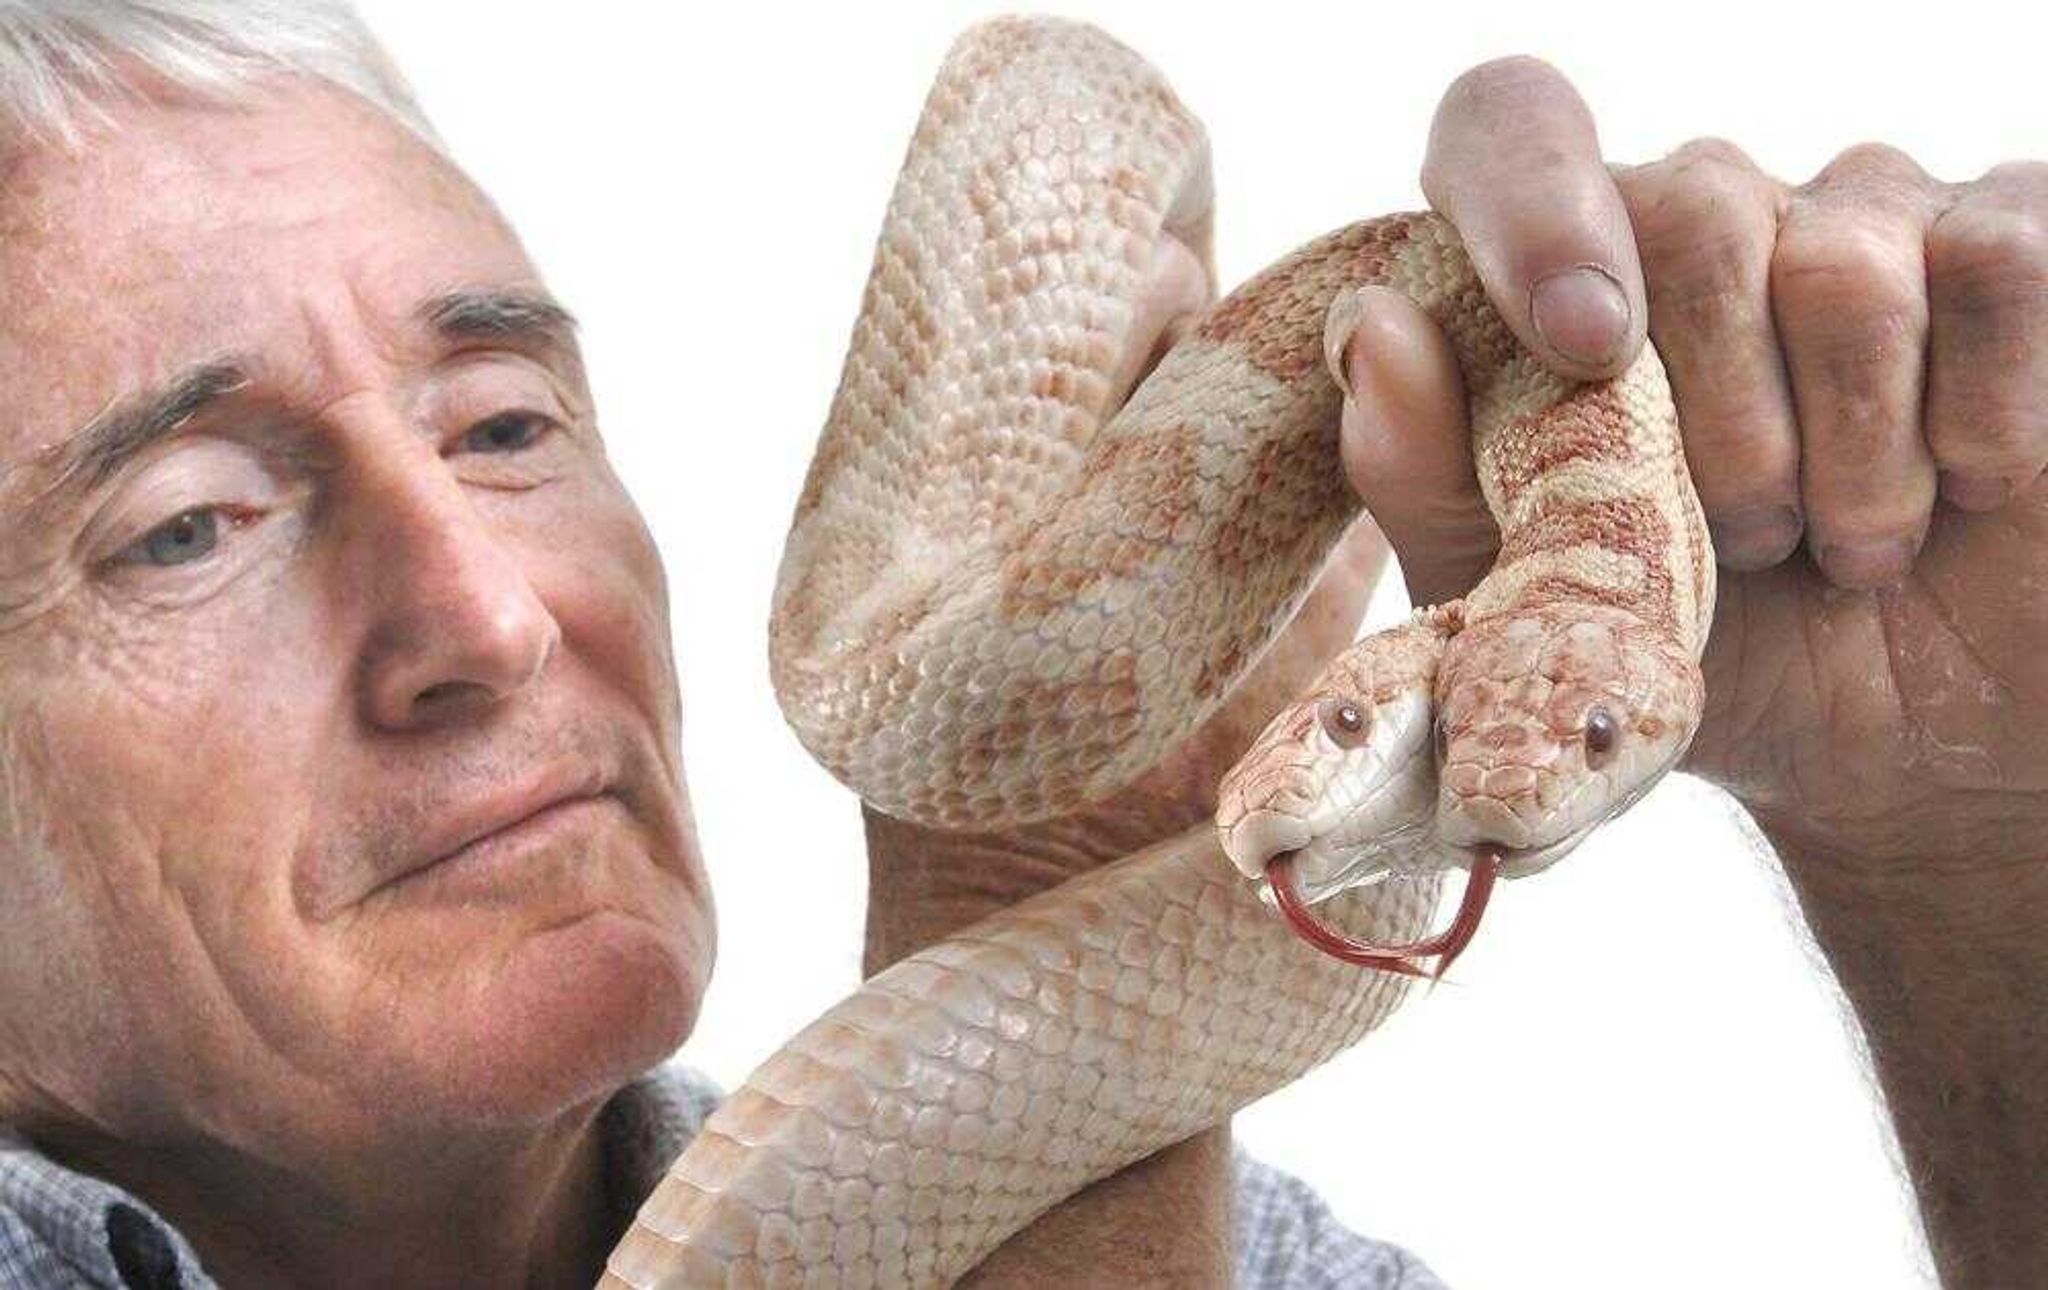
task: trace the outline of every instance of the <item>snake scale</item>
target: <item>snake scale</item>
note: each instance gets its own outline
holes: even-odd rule
[[[1311,242],[1213,306],[1124,400],[1146,272],[1166,237],[1206,251],[1210,201],[1204,132],[1152,67],[1090,26],[1008,18],[976,26],[957,40],[930,92],[888,210],[837,395],[796,510],[775,595],[770,664],[785,714],[809,750],[879,810],[937,827],[986,829],[1070,812],[1131,782],[1217,706],[1285,624],[1359,508],[1336,463],[1340,391],[1329,372],[1356,287],[1386,283],[1410,295],[1446,332],[1465,378],[1481,482],[1504,535],[1495,570],[1462,602],[1425,611],[1341,654],[1298,706],[1279,716],[1223,785],[1217,830],[1197,829],[1060,886],[887,968],[794,1037],[724,1102],[643,1207],[608,1263],[606,1283],[637,1286],[933,1286],[951,1283],[1029,1220],[1089,1182],[1219,1121],[1353,1043],[1398,1006],[1408,981],[1326,959],[1296,939],[1245,878],[1277,851],[1300,857],[1302,880],[1336,922],[1381,943],[1416,937],[1435,911],[1439,874],[1483,840],[1506,847],[1508,876],[1540,869],[1666,770],[1693,735],[1702,696],[1697,661],[1714,600],[1713,563],[1661,366],[1649,348],[1621,378],[1582,387],[1548,374],[1514,344],[1446,223],[1426,213],[1365,221]]]

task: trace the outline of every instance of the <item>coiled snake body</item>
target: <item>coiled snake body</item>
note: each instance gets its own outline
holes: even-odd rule
[[[886,969],[793,1038],[722,1105],[646,1204],[610,1261],[607,1282],[640,1286],[946,1285],[1038,1214],[1087,1183],[1225,1118],[1355,1041],[1397,1006],[1407,982],[1326,959],[1294,938],[1222,852],[1252,875],[1274,851],[1295,852],[1312,893],[1389,868],[1414,876],[1336,893],[1323,908],[1371,940],[1412,939],[1435,909],[1436,875],[1479,840],[1507,846],[1509,875],[1545,865],[1661,774],[1690,741],[1701,699],[1697,659],[1713,603],[1712,561],[1654,352],[1611,383],[1574,387],[1518,350],[1442,220],[1409,214],[1355,224],[1307,245],[1214,306],[1117,410],[1138,296],[1162,235],[1205,246],[1209,202],[1203,133],[1153,69],[1093,28],[1036,19],[979,25],[956,43],[931,91],[891,203],[836,400],[797,508],[775,597],[770,659],[785,713],[808,748],[879,810],[936,826],[986,828],[1067,813],[1131,782],[1216,707],[1286,622],[1358,508],[1336,463],[1338,389],[1327,368],[1354,287],[1383,282],[1412,296],[1447,333],[1466,381],[1481,479],[1504,534],[1496,569],[1469,597],[1354,645],[1263,737],[1222,787],[1218,835],[1200,829],[1076,879]]]

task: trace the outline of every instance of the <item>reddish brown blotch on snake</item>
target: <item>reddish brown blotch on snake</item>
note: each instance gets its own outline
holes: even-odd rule
[[[1218,819],[1016,906],[881,972],[794,1037],[725,1101],[646,1203],[608,1264],[607,1283],[643,1286],[947,1285],[1038,1214],[1094,1180],[1223,1119],[1356,1041],[1394,1009],[1410,983],[1400,972],[1361,971],[1303,944],[1249,882],[1282,850],[1304,888],[1379,877],[1320,903],[1317,914],[1369,946],[1423,939],[1442,871],[1494,845],[1505,877],[1546,865],[1668,767],[1694,730],[1713,577],[1661,366],[1650,351],[1614,382],[1577,388],[1523,355],[1487,302],[1453,232],[1433,215],[1391,215],[1320,237],[1236,291],[1175,346],[1121,407],[1114,406],[1139,299],[1162,238],[1205,250],[1211,200],[1203,131],[1152,67],[1092,27],[1046,20],[999,20],[969,30],[941,67],[892,196],[838,390],[787,540],[770,629],[770,667],[786,716],[806,747],[877,810],[940,828],[984,829],[1072,812],[1134,780],[1211,713],[1287,622],[1358,507],[1337,464],[1338,389],[1326,357],[1357,286],[1384,282],[1412,296],[1447,333],[1467,382],[1480,478],[1506,538],[1500,564],[1469,596],[1354,645],[1318,685],[1355,706],[1365,739],[1264,740],[1221,790]]]

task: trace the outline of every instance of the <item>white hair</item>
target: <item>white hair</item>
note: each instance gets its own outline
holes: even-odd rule
[[[347,0],[0,0],[0,153],[21,142],[77,147],[87,123],[107,124],[109,105],[151,97],[150,80],[202,101],[230,103],[252,99],[259,83],[285,74],[316,78],[354,93],[400,122],[440,152],[442,146],[397,68]]]

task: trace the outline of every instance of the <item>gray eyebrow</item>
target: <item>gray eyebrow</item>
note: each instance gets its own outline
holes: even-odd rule
[[[568,310],[543,292],[516,289],[492,288],[462,288],[431,298],[416,311],[423,323],[447,340],[527,341],[573,352],[577,322]]]
[[[218,357],[191,364],[158,387],[117,399],[69,435],[13,468],[0,463],[0,486],[17,474],[41,473],[47,481],[35,490],[36,501],[47,501],[62,492],[87,492],[101,485],[148,448],[175,433],[206,407],[249,386],[252,362],[238,357]],[[577,324],[572,314],[544,292],[525,288],[463,287],[430,298],[415,309],[416,319],[448,343],[484,341],[522,345],[559,355],[580,374],[581,362],[575,339]]]
[[[218,358],[189,365],[162,385],[110,403],[83,426],[38,455],[34,462],[50,470],[50,480],[41,491],[43,496],[74,488],[90,491],[106,481],[124,465],[158,441],[174,434],[206,407],[250,384],[247,364],[239,359]]]

